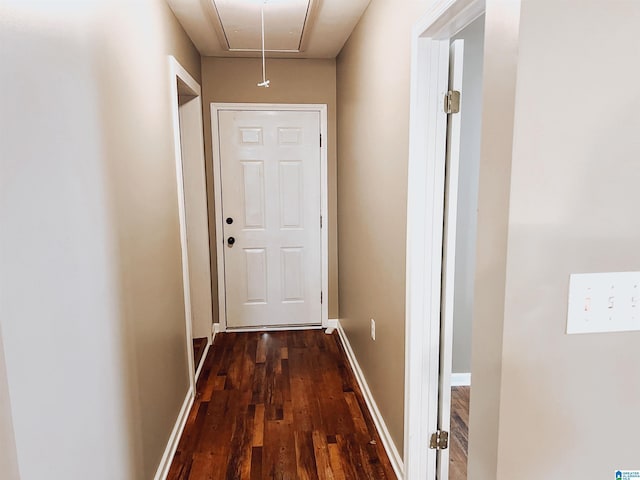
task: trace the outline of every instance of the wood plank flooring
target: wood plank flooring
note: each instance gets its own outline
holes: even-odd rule
[[[336,333],[327,336],[322,330],[280,332],[224,333],[216,335],[214,345],[209,351],[197,385],[197,394],[167,479],[284,480],[391,480],[396,478]]]
[[[452,387],[451,414],[450,456],[450,463],[449,480],[467,480],[467,474],[468,435],[469,415],[470,387]]]

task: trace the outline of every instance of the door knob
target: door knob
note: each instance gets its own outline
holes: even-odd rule
[[[235,243],[235,238],[233,237],[229,237],[227,240],[228,245],[231,246]]]
[[[233,223],[233,219],[231,217],[227,217],[229,218],[226,218],[226,223],[230,225],[231,224]]]

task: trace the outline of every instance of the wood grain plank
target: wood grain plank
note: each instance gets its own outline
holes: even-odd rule
[[[294,434],[296,455],[297,477],[300,480],[319,480],[317,469],[315,451],[313,443],[313,433],[305,431],[295,431]]]
[[[342,465],[342,458],[339,446],[335,442],[328,444],[328,448],[331,467],[333,476],[334,476],[335,480],[346,480],[347,478],[344,472]]]
[[[264,404],[259,404],[255,406],[255,417],[253,427],[253,436],[252,447],[263,447],[264,429],[264,413],[265,411]]]
[[[262,446],[259,447],[253,447],[252,450],[250,470],[250,480],[263,480],[262,471]]]
[[[215,471],[211,466],[220,462],[216,459],[216,455],[208,454],[194,454],[193,463],[189,476],[185,477],[186,479],[211,480],[219,479],[220,473]]]
[[[250,468],[253,433],[253,426],[255,414],[255,405],[249,405],[244,411],[244,416],[242,410],[237,413],[234,431],[231,439],[229,461],[227,466],[226,475],[226,480],[237,480],[243,478],[248,478],[247,472],[250,474]]]
[[[470,387],[465,386],[459,387],[452,387],[451,404],[451,421],[450,444],[449,476],[451,480],[467,480],[467,474],[468,431],[469,415]]]
[[[330,456],[327,440],[327,436],[322,432],[316,430],[312,432],[312,439],[318,477],[319,480],[336,480],[337,478],[333,471]]]
[[[294,480],[297,474],[294,432],[289,426],[282,421],[273,421],[265,420],[265,427],[262,465],[263,473],[263,478],[284,480],[289,479]]]
[[[319,330],[277,332],[224,333],[218,334],[204,361],[195,401],[168,475],[171,480],[185,479],[294,480],[326,480],[395,479],[390,463],[336,333],[328,336]]]

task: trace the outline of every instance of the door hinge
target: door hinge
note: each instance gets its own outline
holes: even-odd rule
[[[323,218],[321,214],[320,219],[320,227],[322,230],[323,224]]]
[[[321,304],[323,304],[323,292],[321,292]]]
[[[449,433],[445,431],[438,430],[431,435],[430,444],[428,448],[438,450],[443,450],[448,448]]]
[[[444,101],[444,113],[449,114],[459,113],[460,109],[460,100],[461,92],[454,90],[450,90],[445,94]]]
[[[320,141],[320,147],[322,147],[322,134],[319,135]]]

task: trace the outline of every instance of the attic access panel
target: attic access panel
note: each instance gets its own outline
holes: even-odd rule
[[[273,52],[300,52],[304,32],[312,4],[312,0],[268,0],[266,4],[261,0],[213,0],[229,51],[261,51],[261,9],[264,4],[265,11],[265,50]]]

